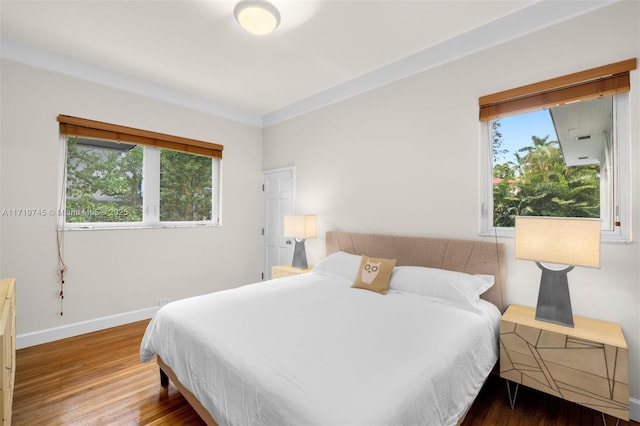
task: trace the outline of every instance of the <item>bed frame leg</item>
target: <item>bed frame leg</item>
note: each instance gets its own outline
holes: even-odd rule
[[[162,387],[167,387],[169,384],[169,378],[167,374],[160,368],[159,370],[160,376],[160,383]]]

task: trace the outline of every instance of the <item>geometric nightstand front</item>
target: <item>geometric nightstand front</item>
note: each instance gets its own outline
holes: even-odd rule
[[[628,348],[620,327],[616,324],[575,316],[573,328],[535,320],[535,309],[517,305],[511,305],[501,319],[500,336],[500,376],[506,379],[591,408],[624,420],[629,420]]]

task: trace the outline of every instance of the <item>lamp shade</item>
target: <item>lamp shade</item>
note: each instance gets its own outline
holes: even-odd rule
[[[284,235],[290,237],[300,239],[313,238],[317,236],[316,215],[285,215],[284,220]]]
[[[523,216],[517,216],[515,230],[515,257],[521,259],[577,266],[582,266],[598,268],[600,264],[600,220],[587,218],[570,218]]]

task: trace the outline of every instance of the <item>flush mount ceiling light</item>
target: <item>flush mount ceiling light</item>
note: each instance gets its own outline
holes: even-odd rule
[[[248,31],[257,35],[266,35],[273,31],[280,23],[280,14],[277,8],[267,1],[261,0],[245,0],[239,2],[234,9],[234,15],[239,24]]]

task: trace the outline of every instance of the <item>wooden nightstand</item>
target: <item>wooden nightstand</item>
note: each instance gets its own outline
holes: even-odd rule
[[[506,379],[588,407],[624,420],[629,421],[628,349],[626,341],[619,325],[612,323],[574,316],[574,328],[567,327],[535,320],[535,309],[512,304],[502,316],[500,330],[500,376]],[[515,403],[515,395],[511,402]]]
[[[313,269],[313,265],[309,265],[308,268],[304,269],[295,268],[289,265],[281,265],[277,266],[273,266],[271,276],[272,279],[278,278],[295,275],[308,272]]]

